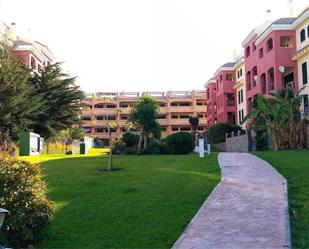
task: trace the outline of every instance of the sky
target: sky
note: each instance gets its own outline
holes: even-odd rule
[[[289,16],[288,0],[218,0],[214,1],[204,0],[57,0],[50,1],[44,0],[0,0],[0,20],[8,23],[15,22],[18,33],[46,44],[53,52],[57,61],[63,62],[63,69],[72,76],[77,76],[77,83],[85,92],[106,91],[156,91],[179,90],[204,90],[204,84],[222,64],[233,60],[235,52],[240,51],[242,42],[252,29],[269,19],[275,19]],[[309,5],[308,0],[293,0],[293,11],[296,16]],[[267,17],[266,12],[270,8],[271,16]]]

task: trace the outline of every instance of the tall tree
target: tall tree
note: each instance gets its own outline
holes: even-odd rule
[[[30,80],[30,83],[34,89],[33,95],[36,95],[45,100],[42,105],[41,108],[43,112],[33,118],[33,123],[30,127],[36,132],[42,135],[46,139],[50,139],[53,135],[62,130],[69,128],[74,124],[78,123],[80,120],[79,116],[82,105],[82,100],[84,96],[83,92],[75,84],[75,78],[70,77],[67,73],[63,73],[59,63],[56,63],[45,68],[41,74],[34,74]]]
[[[138,152],[141,153],[142,147],[143,142],[143,149],[146,150],[148,143],[148,137],[150,134],[154,135],[159,136],[160,131],[160,127],[156,119],[158,115],[159,111],[159,106],[153,98],[149,96],[140,97],[138,101],[131,109],[129,121],[133,123],[134,126],[140,129],[140,136],[138,144]]]
[[[196,145],[197,140],[196,142],[196,132],[198,128],[199,123],[199,119],[198,116],[194,116],[192,114],[189,118],[189,122],[191,126],[193,134],[194,134],[194,139]]]
[[[41,96],[32,95],[32,88],[28,83],[29,79],[31,76],[32,69],[28,68],[21,60],[12,57],[12,48],[1,42],[0,57],[0,150],[12,153],[11,140],[15,140],[17,137],[17,133],[22,130],[28,130],[30,125],[33,123],[32,117],[41,113],[40,107],[42,100]]]

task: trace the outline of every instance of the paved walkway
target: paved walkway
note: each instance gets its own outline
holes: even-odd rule
[[[219,153],[219,163],[222,173],[222,180],[202,206],[185,231],[173,246],[173,249],[238,249],[267,249],[290,248],[290,233],[287,200],[287,187],[286,180],[266,162],[259,158],[247,153]]]

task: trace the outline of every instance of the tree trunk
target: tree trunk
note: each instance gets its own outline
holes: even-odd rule
[[[138,154],[142,153],[141,152],[141,149],[143,137],[143,131],[141,131],[138,144]]]
[[[108,167],[108,171],[112,171],[113,169],[113,160],[112,155],[113,157],[112,150],[112,141],[111,132],[109,127],[108,125],[109,140],[109,147],[110,151],[109,156]]]
[[[144,150],[146,150],[148,145],[147,142],[147,136],[148,135],[144,134]]]
[[[110,145],[109,161],[108,164],[108,171],[112,171],[113,169],[113,162],[112,153],[112,149]]]

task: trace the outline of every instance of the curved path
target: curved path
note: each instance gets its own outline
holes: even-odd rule
[[[220,153],[218,159],[222,174],[221,182],[217,186],[209,197],[204,203],[184,232],[174,245],[172,249],[206,249],[210,248],[223,249],[269,249],[290,248],[290,234],[289,219],[287,199],[287,185],[286,181],[273,167],[263,160],[253,155],[246,153]]]

